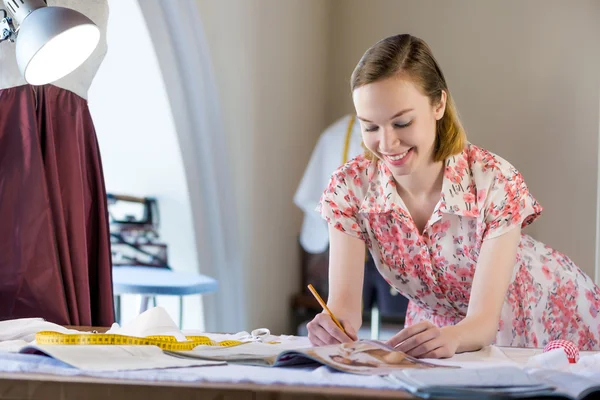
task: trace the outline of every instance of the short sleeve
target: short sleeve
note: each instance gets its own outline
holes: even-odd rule
[[[317,210],[325,220],[339,230],[364,241],[367,236],[362,232],[358,218],[358,213],[360,202],[352,189],[348,184],[348,180],[343,168],[334,173],[331,178],[327,188],[322,195],[318,205]]]
[[[528,188],[522,176],[514,167],[511,166],[503,171],[499,171],[495,177],[488,193],[485,203],[485,230],[483,236],[484,240],[497,237],[507,232],[517,226],[523,228],[530,224],[540,216],[543,208],[530,193]]]

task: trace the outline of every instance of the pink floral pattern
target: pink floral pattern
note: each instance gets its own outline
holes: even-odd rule
[[[407,326],[426,319],[439,326],[455,324],[466,316],[472,282],[482,241],[499,236],[517,224],[524,228],[541,214],[542,208],[529,192],[521,174],[507,160],[469,143],[463,152],[446,160],[441,198],[421,235],[396,190],[394,179],[385,164],[371,161],[359,156],[345,164],[333,174],[329,186],[323,195],[318,208],[324,218],[338,229],[365,241],[380,272],[389,283],[410,300],[406,322]],[[554,339],[571,340],[582,350],[600,350],[600,289],[567,256],[522,233],[514,273],[502,310],[496,341],[497,345],[541,348]]]

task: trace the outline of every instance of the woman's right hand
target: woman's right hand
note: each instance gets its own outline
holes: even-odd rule
[[[314,319],[307,324],[308,333],[308,337],[311,343],[316,346],[320,346],[352,342],[357,341],[357,335],[355,330],[349,323],[339,320],[340,324],[344,327],[345,333],[338,327],[328,313],[323,312],[316,315]]]

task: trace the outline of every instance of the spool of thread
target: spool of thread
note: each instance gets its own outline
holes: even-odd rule
[[[544,348],[544,353],[554,350],[558,349],[562,349],[566,355],[569,363],[576,363],[579,359],[579,350],[577,346],[573,343],[569,341],[565,340],[553,340],[548,343]]]

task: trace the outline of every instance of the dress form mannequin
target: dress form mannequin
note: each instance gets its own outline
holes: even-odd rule
[[[49,0],[47,5],[71,8],[84,14],[97,24],[101,31],[100,43],[88,60],[69,75],[51,84],[36,86],[29,85],[20,74],[15,57],[15,43],[8,41],[0,42],[0,199],[0,244],[0,320],[35,317],[63,325],[110,326],[114,321],[111,259],[105,185],[96,133],[87,102],[87,93],[107,51],[106,32],[109,11],[107,0]]]

